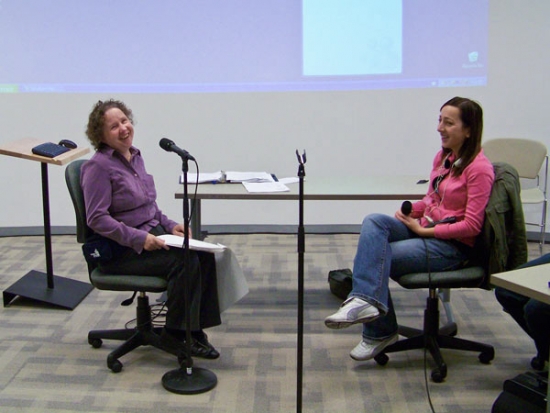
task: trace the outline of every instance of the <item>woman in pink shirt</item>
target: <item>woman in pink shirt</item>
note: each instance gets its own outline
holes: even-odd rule
[[[388,286],[390,275],[395,279],[404,274],[419,272],[452,270],[462,267],[468,260],[477,235],[481,232],[484,221],[485,208],[488,202],[494,178],[493,166],[483,153],[481,146],[483,123],[483,114],[481,106],[470,99],[455,97],[441,107],[437,130],[440,136],[442,149],[434,156],[428,192],[422,200],[412,204],[411,211],[398,210],[393,217],[381,214],[373,214],[366,217],[363,222],[353,268],[353,289],[338,311],[325,319],[326,326],[335,329],[345,328],[354,324],[363,323],[362,339],[349,355],[359,361],[372,359],[387,346],[398,340],[398,326]]]

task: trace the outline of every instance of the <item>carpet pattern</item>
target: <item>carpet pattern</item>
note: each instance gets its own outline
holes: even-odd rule
[[[251,293],[222,315],[223,324],[208,331],[210,340],[222,354],[218,361],[195,359],[195,365],[216,373],[218,384],[213,390],[199,395],[180,395],[166,391],[161,384],[163,374],[178,367],[176,358],[153,348],[142,347],[123,357],[124,370],[116,375],[106,367],[106,355],[119,343],[107,340],[99,350],[87,344],[87,332],[92,329],[121,328],[135,318],[135,306],[120,307],[129,294],[94,290],[72,312],[20,299],[0,311],[0,411],[4,413],[19,412],[212,412],[259,413],[296,411],[297,364],[297,284],[298,264],[296,236],[280,234],[241,234],[237,235],[212,235],[206,240],[230,246],[237,256],[249,283]],[[354,234],[306,235],[305,270],[303,380],[302,411],[311,413],[374,412],[424,413],[430,411],[426,386],[424,353],[420,350],[391,354],[387,365],[379,366],[374,361],[354,362],[348,353],[361,339],[361,325],[337,332],[324,327],[323,319],[336,310],[341,302],[329,292],[327,277],[328,270],[351,267],[358,235]],[[477,353],[442,350],[449,371],[445,382],[437,384],[429,380],[432,363],[429,354],[427,358],[428,389],[435,412],[490,412],[492,404],[501,392],[503,381],[530,369],[529,362],[536,352],[533,343],[499,306],[492,291],[467,289],[452,292],[452,304],[460,336],[495,345],[496,357],[490,365],[480,364]],[[0,237],[0,287],[3,291],[30,270],[45,271],[44,246],[42,237]],[[54,274],[87,282],[86,266],[74,236],[53,236]],[[426,291],[405,290],[392,282],[392,292],[400,324],[421,327]],[[531,258],[538,256],[538,246],[530,245]]]

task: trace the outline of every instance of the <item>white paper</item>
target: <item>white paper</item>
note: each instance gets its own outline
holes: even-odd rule
[[[226,171],[225,173],[227,181],[232,182],[274,182],[272,175],[266,172],[246,172]]]
[[[235,255],[232,250],[219,243],[215,244],[193,239],[189,239],[190,249],[195,250],[209,252],[214,254],[216,265],[217,284],[220,312],[225,311],[245,296],[250,291],[245,277],[241,267]],[[184,238],[174,235],[166,234],[158,237],[165,240],[166,244],[176,247],[182,247]]]
[[[225,248],[222,252],[215,253],[217,279],[218,295],[220,310],[222,312],[229,308],[245,296],[250,291],[245,277],[241,267],[233,251],[229,248]]]
[[[242,182],[244,186],[249,193],[265,193],[286,192],[290,189],[283,184],[284,183],[278,182],[252,183],[248,182]]]
[[[280,178],[278,181],[286,185],[291,184],[297,183],[299,182],[299,178],[297,177],[287,177],[285,178]]]
[[[192,250],[211,252],[219,252],[223,251],[226,247],[220,243],[215,244],[190,238],[189,241],[189,248]],[[184,237],[179,236],[170,234],[165,234],[157,237],[163,239],[168,246],[183,248]]]
[[[217,171],[215,172],[200,172],[198,176],[198,183],[204,183],[219,182],[223,180],[223,171]],[[197,182],[197,173],[188,173],[188,183],[193,184]],[[180,177],[180,183],[183,183],[183,172]]]

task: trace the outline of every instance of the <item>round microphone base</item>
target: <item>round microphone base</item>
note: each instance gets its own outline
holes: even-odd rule
[[[165,373],[162,379],[162,384],[165,389],[171,392],[179,394],[199,394],[209,391],[215,387],[217,383],[217,378],[215,374],[207,369],[194,367],[190,369],[184,368],[176,369]]]

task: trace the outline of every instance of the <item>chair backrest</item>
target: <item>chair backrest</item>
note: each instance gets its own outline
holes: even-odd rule
[[[87,226],[85,206],[83,193],[80,182],[81,170],[82,165],[87,161],[85,160],[77,160],[70,163],[65,170],[65,178],[68,189],[75,211],[76,219],[77,241],[80,243],[84,243],[89,236],[92,235],[92,230]]]
[[[503,162],[512,165],[517,171],[520,178],[536,179],[546,158],[547,152],[546,146],[540,142],[528,139],[512,138],[499,138],[486,141],[483,145],[483,150],[488,159],[492,162]]]

